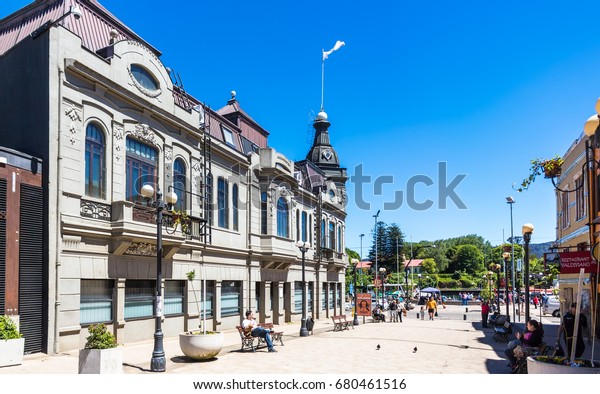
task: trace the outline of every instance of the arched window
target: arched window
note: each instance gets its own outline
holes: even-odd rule
[[[333,222],[329,222],[329,249],[334,250],[335,250],[335,225]]]
[[[127,201],[142,202],[143,198],[140,192],[143,185],[147,183],[152,185],[157,190],[156,184],[158,180],[157,174],[158,162],[158,150],[153,147],[134,139],[127,138],[126,143],[126,197]]]
[[[229,228],[228,224],[229,204],[229,199],[228,182],[224,178],[220,177],[218,179],[218,193],[217,197],[218,211],[218,226],[222,228]]]
[[[105,148],[105,142],[104,135],[99,126],[94,123],[89,123],[86,129],[85,164],[85,195],[104,199],[106,196],[106,187]]]
[[[175,205],[176,210],[184,212],[186,209],[186,199],[187,195],[186,190],[186,168],[184,162],[181,158],[175,160],[173,168],[173,185],[174,191],[177,196],[177,201]]]
[[[289,218],[288,205],[284,197],[280,197],[277,202],[277,235],[281,237],[285,237],[285,238],[289,237],[289,232],[288,228],[289,224]]]
[[[341,243],[342,237],[342,229],[341,225],[338,225],[337,238],[337,250],[340,254],[342,251],[342,241]]]
[[[239,228],[239,200],[239,193],[238,186],[237,184],[233,184],[232,189],[232,196],[233,218],[233,230],[238,232]]]
[[[326,224],[325,219],[322,219],[321,228],[321,235],[320,246],[323,248],[325,248],[326,244]]]
[[[305,242],[307,241],[307,214],[306,212],[302,212],[301,217],[301,240]]]

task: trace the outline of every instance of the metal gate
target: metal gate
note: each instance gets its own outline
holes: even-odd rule
[[[7,190],[7,183],[6,179],[0,179],[0,315],[6,314],[6,263],[6,224],[7,198],[6,194]]]
[[[43,220],[43,188],[21,183],[20,204],[19,267],[19,296],[20,330],[25,338],[25,353],[34,353],[43,351],[45,341],[43,328],[45,319],[44,299],[47,292],[44,285],[44,272],[46,268],[44,263]]]

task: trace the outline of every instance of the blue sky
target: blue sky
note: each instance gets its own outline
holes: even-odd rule
[[[321,102],[321,51],[330,49],[338,39],[347,44],[325,61],[324,107],[329,116],[331,141],[349,175],[355,175],[357,165],[371,178],[392,177],[393,183],[384,184],[381,195],[375,195],[372,184],[365,185],[360,197],[369,207],[358,207],[355,184],[348,182],[349,199],[346,238],[347,246],[359,252],[361,232],[366,235],[362,243],[366,255],[377,210],[381,210],[379,221],[398,224],[408,241],[433,240],[477,233],[496,246],[511,235],[510,210],[504,199],[511,194],[517,201],[513,208],[514,234],[519,236],[522,223],[534,223],[533,244],[555,240],[555,195],[550,181],[540,178],[525,193],[518,193],[511,187],[527,176],[531,159],[563,154],[581,133],[585,120],[595,112],[595,103],[600,94],[600,44],[597,31],[598,3],[590,1],[565,2],[553,1],[456,2],[440,1],[419,2],[395,1],[373,3],[332,1],[274,2],[251,2],[145,1],[99,0],[106,8],[163,53],[162,62],[180,74],[187,91],[216,110],[226,104],[231,90],[235,90],[241,106],[270,133],[270,145],[294,161],[304,159],[310,146],[311,116],[318,112]],[[397,209],[384,209],[384,204],[392,202],[397,191],[407,192],[407,182],[420,174],[432,179],[435,185],[416,184],[415,201],[432,200],[434,206],[425,210],[412,209],[406,202]],[[446,199],[445,209],[439,197],[438,162],[446,162],[448,184],[457,176],[466,176],[453,190],[467,209],[460,209],[452,199]],[[18,0],[0,2],[1,17],[31,2]]]

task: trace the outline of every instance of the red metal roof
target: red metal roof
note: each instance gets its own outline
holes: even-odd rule
[[[366,269],[370,268],[373,263],[371,261],[367,260],[364,260],[357,263],[357,268],[362,269]]]
[[[140,37],[95,0],[37,0],[31,4],[0,20],[0,56],[26,38],[36,29],[48,21],[53,21],[58,19],[69,11],[71,5],[78,5],[83,15],[78,21],[71,14],[58,23],[82,38],[82,45],[94,52],[109,45],[110,36],[109,34],[112,29],[116,30],[118,34],[115,40],[131,39],[141,42],[147,47],[158,57],[162,54]]]
[[[424,260],[422,259],[413,259],[408,265],[407,267],[420,267],[422,264]]]

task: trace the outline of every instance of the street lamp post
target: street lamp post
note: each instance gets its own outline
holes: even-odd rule
[[[300,249],[302,256],[302,312],[300,334],[299,332],[300,337],[304,337],[308,336],[308,331],[306,326],[307,314],[307,305],[306,301],[307,297],[306,291],[305,268],[305,253],[310,249],[310,243],[305,241],[297,241],[296,246]]]
[[[422,289],[421,280],[422,274],[420,273],[418,274],[419,286],[419,300],[420,302],[421,294],[421,287]]]
[[[514,198],[511,196],[506,197],[507,202],[510,206],[511,228],[511,274],[513,297],[512,309],[513,315],[513,323],[515,320],[516,309],[515,300],[515,294],[514,292],[516,288],[515,274],[514,245],[513,221],[513,205],[515,202]],[[517,293],[516,297],[519,298],[519,296]]]
[[[510,252],[505,252],[503,253],[504,263],[505,285],[505,291],[506,315],[508,320],[510,320],[509,317],[509,295],[508,297],[509,291],[508,270],[507,265],[508,267],[508,260],[510,256]],[[513,306],[514,304],[514,299],[513,301]],[[514,320],[514,315],[513,317],[513,322]]]
[[[491,285],[493,278],[493,273],[492,271],[488,271],[487,275],[488,289],[490,300],[493,300]]]
[[[385,292],[384,281],[386,270],[386,268],[382,267],[380,269],[379,267],[380,277],[380,282],[382,286],[382,308],[384,307],[384,300]]]
[[[376,214],[372,216],[375,218],[374,232],[375,244],[375,271],[374,275],[376,279],[377,276],[378,270],[378,241],[377,226],[377,222],[380,211],[379,209]],[[379,298],[377,293],[378,291],[377,281],[375,281],[375,299]]]
[[[155,289],[155,323],[154,346],[151,361],[150,370],[153,372],[164,372],[166,369],[166,361],[163,343],[163,334],[161,326],[162,320],[162,254],[163,250],[162,245],[162,233],[163,211],[165,208],[165,203],[162,199],[162,194],[159,188],[156,192],[156,200],[151,203],[156,208],[157,242],[156,252],[157,254],[157,269]],[[141,195],[150,201],[154,196],[154,189],[151,185],[147,184],[141,188]],[[171,191],[166,196],[168,206],[176,203],[177,199],[177,195]]]
[[[524,265],[524,276],[525,284],[524,282],[525,290],[525,322],[528,322],[530,317],[529,298],[529,245],[534,228],[533,224],[527,223],[522,226],[522,233],[524,240],[525,244]]]
[[[400,279],[399,266],[399,262],[398,247],[399,237],[396,237],[396,256],[397,270],[396,270],[398,286],[397,290],[400,291]]]
[[[362,261],[363,246],[363,238],[365,234],[361,234],[359,235],[360,239],[360,261]],[[364,277],[361,273],[361,285],[363,286],[362,290],[363,292],[365,291],[364,286]]]
[[[351,261],[354,265],[354,294],[353,301],[354,305],[353,312],[353,325],[355,326],[359,325],[359,323],[357,313],[357,269],[359,261],[358,259],[352,259],[352,261]]]
[[[498,310],[500,313],[500,289],[501,285],[500,276],[500,272],[501,268],[502,268],[500,264],[495,264],[495,266],[494,266],[497,272],[497,300]]]

